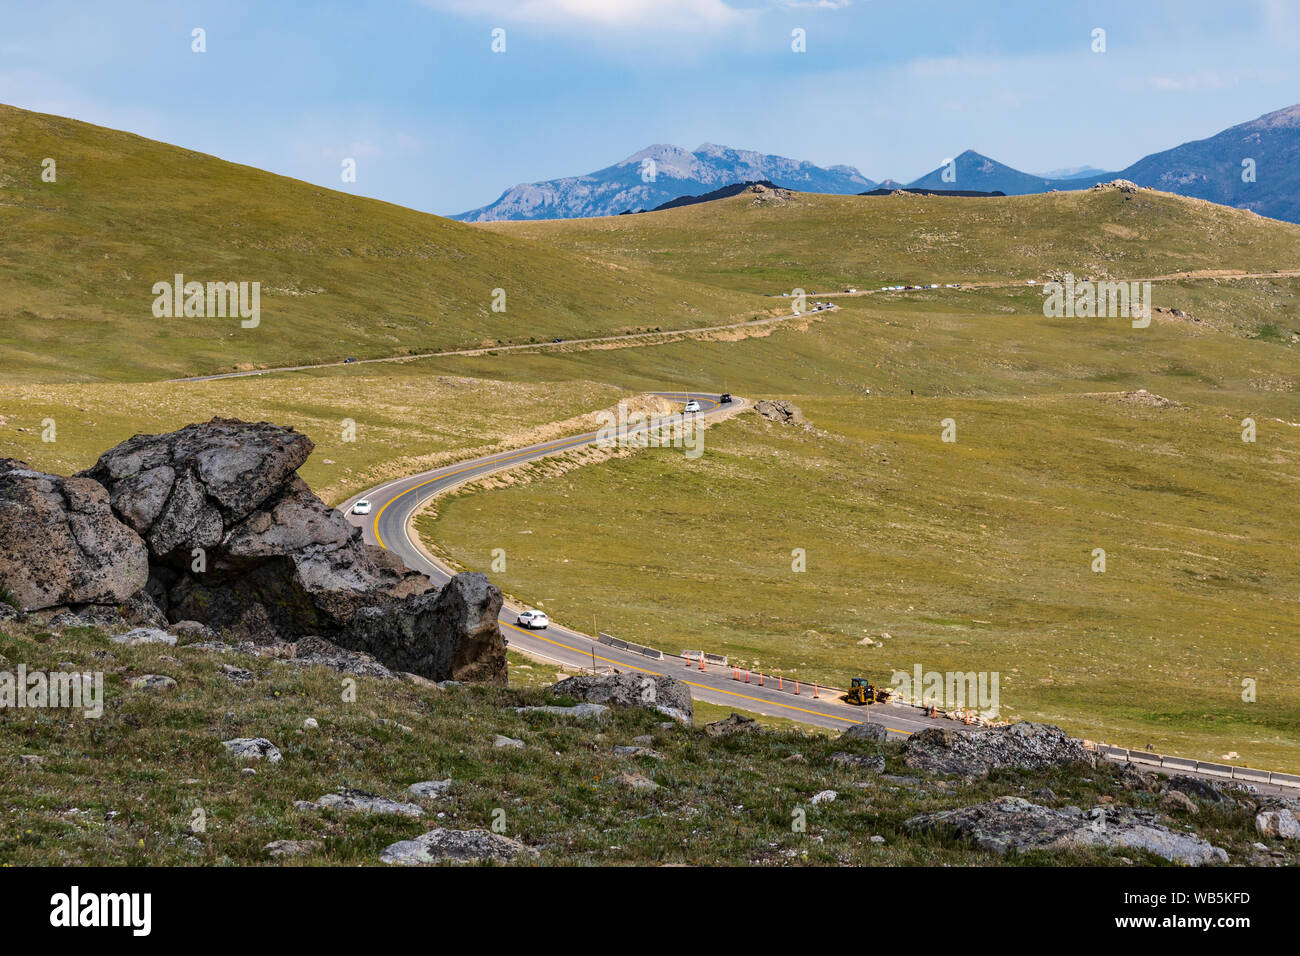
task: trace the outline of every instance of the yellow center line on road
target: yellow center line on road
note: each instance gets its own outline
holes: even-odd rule
[[[488,465],[498,464],[541,452],[553,452],[590,443],[597,432],[569,439],[557,439],[553,443],[534,446],[513,454],[478,461],[455,470],[439,474],[399,493],[381,506],[373,521],[373,532],[380,547],[387,548],[379,531],[379,522],[387,508],[402,497],[432,483]],[[770,705],[797,712],[859,724],[863,722],[849,718],[760,698],[683,679],[686,685],[757,703]],[[585,656],[586,652],[579,648],[539,635],[504,621],[500,624],[525,635]],[[594,659],[619,667],[655,676],[671,676],[599,656],[593,654]],[[891,731],[905,735],[913,732],[887,727]],[[664,393],[670,395],[691,393]]]
[[[551,453],[586,444],[595,440],[599,432],[593,432],[572,438],[557,439],[550,443],[543,443],[503,457],[489,457],[453,471],[439,474],[400,493],[384,503],[376,514],[373,523],[373,531],[379,547],[387,548],[379,531],[379,521],[387,507],[405,495],[434,482],[491,464],[497,464],[539,452]],[[668,397],[683,395],[690,396],[690,393],[658,393]],[[719,407],[716,403],[707,415]]]
[[[434,482],[491,464],[497,464],[515,459],[534,452],[544,451],[553,452],[588,443],[593,439],[583,436],[579,440],[563,439],[552,448],[544,445],[535,447],[504,457],[481,461],[450,472],[439,474],[398,494],[385,503],[376,514],[373,523],[373,531],[379,547],[387,548],[379,531],[379,522],[385,510],[392,504],[407,494]],[[564,445],[565,440],[572,443],[568,446]]]
[[[748,695],[687,680],[681,681],[690,686],[739,698],[803,713],[834,719],[844,720],[854,724],[864,723],[850,718],[799,707]],[[540,635],[507,622],[501,622],[502,626],[510,628],[524,635],[585,656],[587,652],[579,648]],[[654,676],[671,676],[593,654],[594,659],[615,666]],[[913,732],[885,726],[887,730],[904,735],[909,735]]]

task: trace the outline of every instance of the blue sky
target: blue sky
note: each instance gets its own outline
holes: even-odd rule
[[[582,173],[609,165],[654,142],[692,148],[707,141],[859,169],[869,178],[911,180],[969,147],[1030,173],[1083,164],[1119,169],[1141,157],[1300,101],[1300,1],[1126,0],[1122,2],[831,0],[385,0],[349,3],[241,2],[6,2],[0,44],[0,101],[119,128],[330,187],[447,215],[485,204],[516,183]],[[357,183],[339,181],[344,157],[357,159]],[[191,53],[191,30],[206,30],[207,53]],[[791,52],[791,30],[805,30],[807,53]],[[1092,53],[1092,30],[1106,29],[1106,53]],[[491,31],[505,29],[506,52],[491,52]]]

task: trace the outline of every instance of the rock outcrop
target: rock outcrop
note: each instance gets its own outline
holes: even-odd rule
[[[148,543],[151,557],[187,566],[193,548],[214,548],[222,543],[226,531],[240,523],[280,490],[306,460],[314,446],[309,438],[285,427],[218,418],[201,425],[190,425],[176,432],[154,435],[137,435],[104,453],[84,475],[107,487],[114,511]]]
[[[463,863],[489,861],[503,863],[512,861],[520,857],[529,858],[538,856],[538,851],[510,838],[481,829],[464,831],[438,828],[413,839],[391,844],[381,852],[380,861],[394,865],[426,865],[445,861]]]
[[[884,725],[879,723],[863,722],[854,725],[845,730],[840,736],[840,741],[859,741],[871,743],[881,743],[886,740],[888,731]]]
[[[832,763],[854,770],[862,770],[875,773],[883,773],[886,765],[885,756],[877,754],[867,754],[844,752],[833,752],[829,758]]]
[[[171,622],[192,621],[229,641],[274,644],[308,641],[298,659],[357,672],[401,673],[427,679],[506,683],[505,645],[496,622],[502,595],[482,574],[457,575],[442,591],[385,550],[366,545],[360,530],[314,495],[296,472],[315,447],[308,437],[283,426],[218,418],[165,434],[136,436],[102,454],[93,467],[71,478],[44,475],[10,459],[0,460],[0,583],[25,611],[44,611],[54,626],[87,624],[111,630],[123,623],[162,630]]]
[[[706,724],[704,728],[706,735],[713,737],[725,736],[752,731],[759,729],[759,722],[754,718],[750,718],[733,712],[728,717]]]
[[[265,760],[270,763],[276,763],[282,761],[282,753],[272,742],[265,738],[239,738],[223,741],[223,745],[232,756],[238,759],[249,760]]]
[[[1263,810],[1257,814],[1255,821],[1257,832],[1263,837],[1290,840],[1300,840],[1300,821],[1292,810],[1285,808]]]
[[[148,576],[148,555],[141,537],[112,513],[108,492],[97,482],[79,477],[64,478],[39,472],[14,459],[0,459],[0,580],[22,610],[31,611],[69,605],[115,605],[126,601],[143,588]]]
[[[693,703],[688,685],[670,676],[641,674],[617,674],[613,675],[579,675],[565,679],[549,687],[552,694],[617,707],[645,707],[687,723],[693,720]]]
[[[423,809],[416,804],[400,802],[353,788],[340,788],[337,792],[323,795],[315,801],[299,801],[294,805],[301,810],[312,810],[327,809],[350,813],[388,814],[415,817],[423,815]]]
[[[1051,851],[1091,847],[1126,850],[1144,850],[1185,866],[1228,862],[1228,853],[1193,834],[1172,831],[1158,822],[1155,814],[1150,811],[1111,807],[1099,807],[1086,811],[1073,806],[1058,810],[1039,806],[1019,797],[1007,796],[990,802],[956,809],[918,815],[906,820],[903,828],[912,833],[943,832],[954,833],[981,847],[1004,855],[1010,851],[1046,850]]]
[[[1032,769],[1096,762],[1089,751],[1059,728],[1030,722],[1020,722],[1009,726],[967,731],[959,731],[942,728],[928,728],[909,737],[904,747],[904,760],[909,767],[934,773],[980,778],[987,776],[992,770],[1004,767]]]
[[[442,590],[378,606],[359,609],[336,640],[342,646],[375,656],[392,668],[432,679],[501,684],[506,684],[506,654],[498,622],[502,601],[501,591],[479,572],[457,574]]]
[[[160,435],[138,435],[104,453],[83,476],[106,487],[114,514],[147,543],[151,575],[147,592],[170,620],[191,619],[255,640],[290,640],[306,634],[329,634],[340,630],[362,606],[429,590],[429,580],[387,560],[379,560],[343,516],[316,497],[295,472],[314,448],[310,439],[288,427],[228,419],[214,420]]]
[[[800,408],[792,402],[782,399],[775,400],[759,400],[754,406],[754,411],[765,419],[782,424],[801,425],[808,427]]]

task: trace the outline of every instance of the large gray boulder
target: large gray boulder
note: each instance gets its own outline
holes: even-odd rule
[[[1256,815],[1255,822],[1257,831],[1260,835],[1265,837],[1289,840],[1300,840],[1300,821],[1292,810],[1285,808],[1263,810]]]
[[[840,736],[840,741],[858,741],[866,743],[883,743],[887,738],[888,731],[885,725],[879,723],[863,722],[854,725],[845,730]]]
[[[143,587],[148,577],[148,555],[140,536],[114,516],[106,490],[96,482],[80,477],[66,478],[43,473],[13,459],[0,459],[0,582],[13,596],[20,608],[29,611],[65,605],[124,603]]]
[[[190,425],[175,432],[153,435],[137,435],[102,454],[93,467],[82,474],[107,487],[114,511],[148,542],[151,555],[158,560],[173,560],[188,566],[192,548],[213,548],[221,542],[226,529],[236,525],[276,493],[309,457],[314,446],[310,439],[292,429],[270,424],[215,418],[208,423]]]
[[[904,759],[907,766],[933,773],[948,773],[968,777],[983,778],[995,769],[1006,767],[1034,769],[1083,763],[1095,763],[1093,755],[1077,740],[1070,737],[1060,728],[1031,722],[1020,722],[1009,726],[965,731],[942,728],[928,728],[910,736],[904,746]]]
[[[395,555],[370,546],[341,513],[322,502],[296,473],[315,446],[305,435],[278,425],[219,418],[164,434],[135,436],[102,454],[94,466],[72,479],[40,474],[15,461],[0,460],[0,580],[27,610],[63,608],[67,621],[163,627],[169,621],[195,621],[229,640],[274,643],[316,638],[297,659],[367,669],[389,676],[393,670],[431,679],[506,683],[505,647],[497,622],[502,595],[482,574],[459,575],[439,592],[428,577],[405,567]],[[102,605],[121,605],[124,612],[108,614]]]
[[[1172,831],[1158,822],[1155,814],[1150,811],[1101,806],[1085,812],[1074,806],[1058,810],[1040,806],[1018,797],[1007,796],[985,803],[956,809],[917,815],[905,821],[904,828],[913,833],[945,832],[961,836],[978,846],[1004,855],[1010,851],[1083,849],[1089,847],[1124,850],[1145,850],[1176,863],[1192,866],[1228,862],[1227,853],[1192,833]]]
[[[115,514],[146,541],[150,558],[149,596],[170,620],[193,619],[237,637],[263,642],[339,632],[361,607],[428,591],[433,583],[365,544],[360,532],[314,494],[295,472],[314,448],[310,439],[288,427],[218,418],[165,434],[136,436],[104,453],[83,476],[103,483]]]
[[[693,721],[693,702],[688,685],[670,676],[633,673],[610,675],[578,675],[561,681],[550,687],[551,693],[593,703],[605,704],[617,707],[645,707],[687,723]]]
[[[358,610],[336,640],[341,646],[373,655],[392,668],[437,681],[450,680],[504,685],[507,681],[506,652],[498,621],[502,600],[501,591],[482,573],[472,572],[455,575],[442,590]]]

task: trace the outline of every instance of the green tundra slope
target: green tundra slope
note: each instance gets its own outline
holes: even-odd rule
[[[480,227],[495,234],[536,239],[544,245],[612,258],[739,290],[781,293],[797,287],[820,292],[898,284],[1004,281],[1042,277],[1050,271],[1134,279],[1188,271],[1263,271],[1300,269],[1300,227],[1202,201],[1144,189],[1133,192],[1105,189],[1000,198],[874,197],[791,194],[786,197],[747,193],[719,201],[634,216],[542,222],[503,222]]]
[[[423,213],[334,191],[86,123],[0,105],[0,380],[33,382],[153,379],[236,368],[397,354],[471,345],[578,337],[633,329],[713,324],[728,317],[749,318],[772,303],[609,262],[605,258],[548,249]],[[260,282],[260,325],[247,330],[237,318],[155,318],[153,284],[172,281],[178,272],[191,282]],[[505,312],[492,311],[494,289],[505,289]],[[55,182],[42,180],[43,160],[54,159]]]

